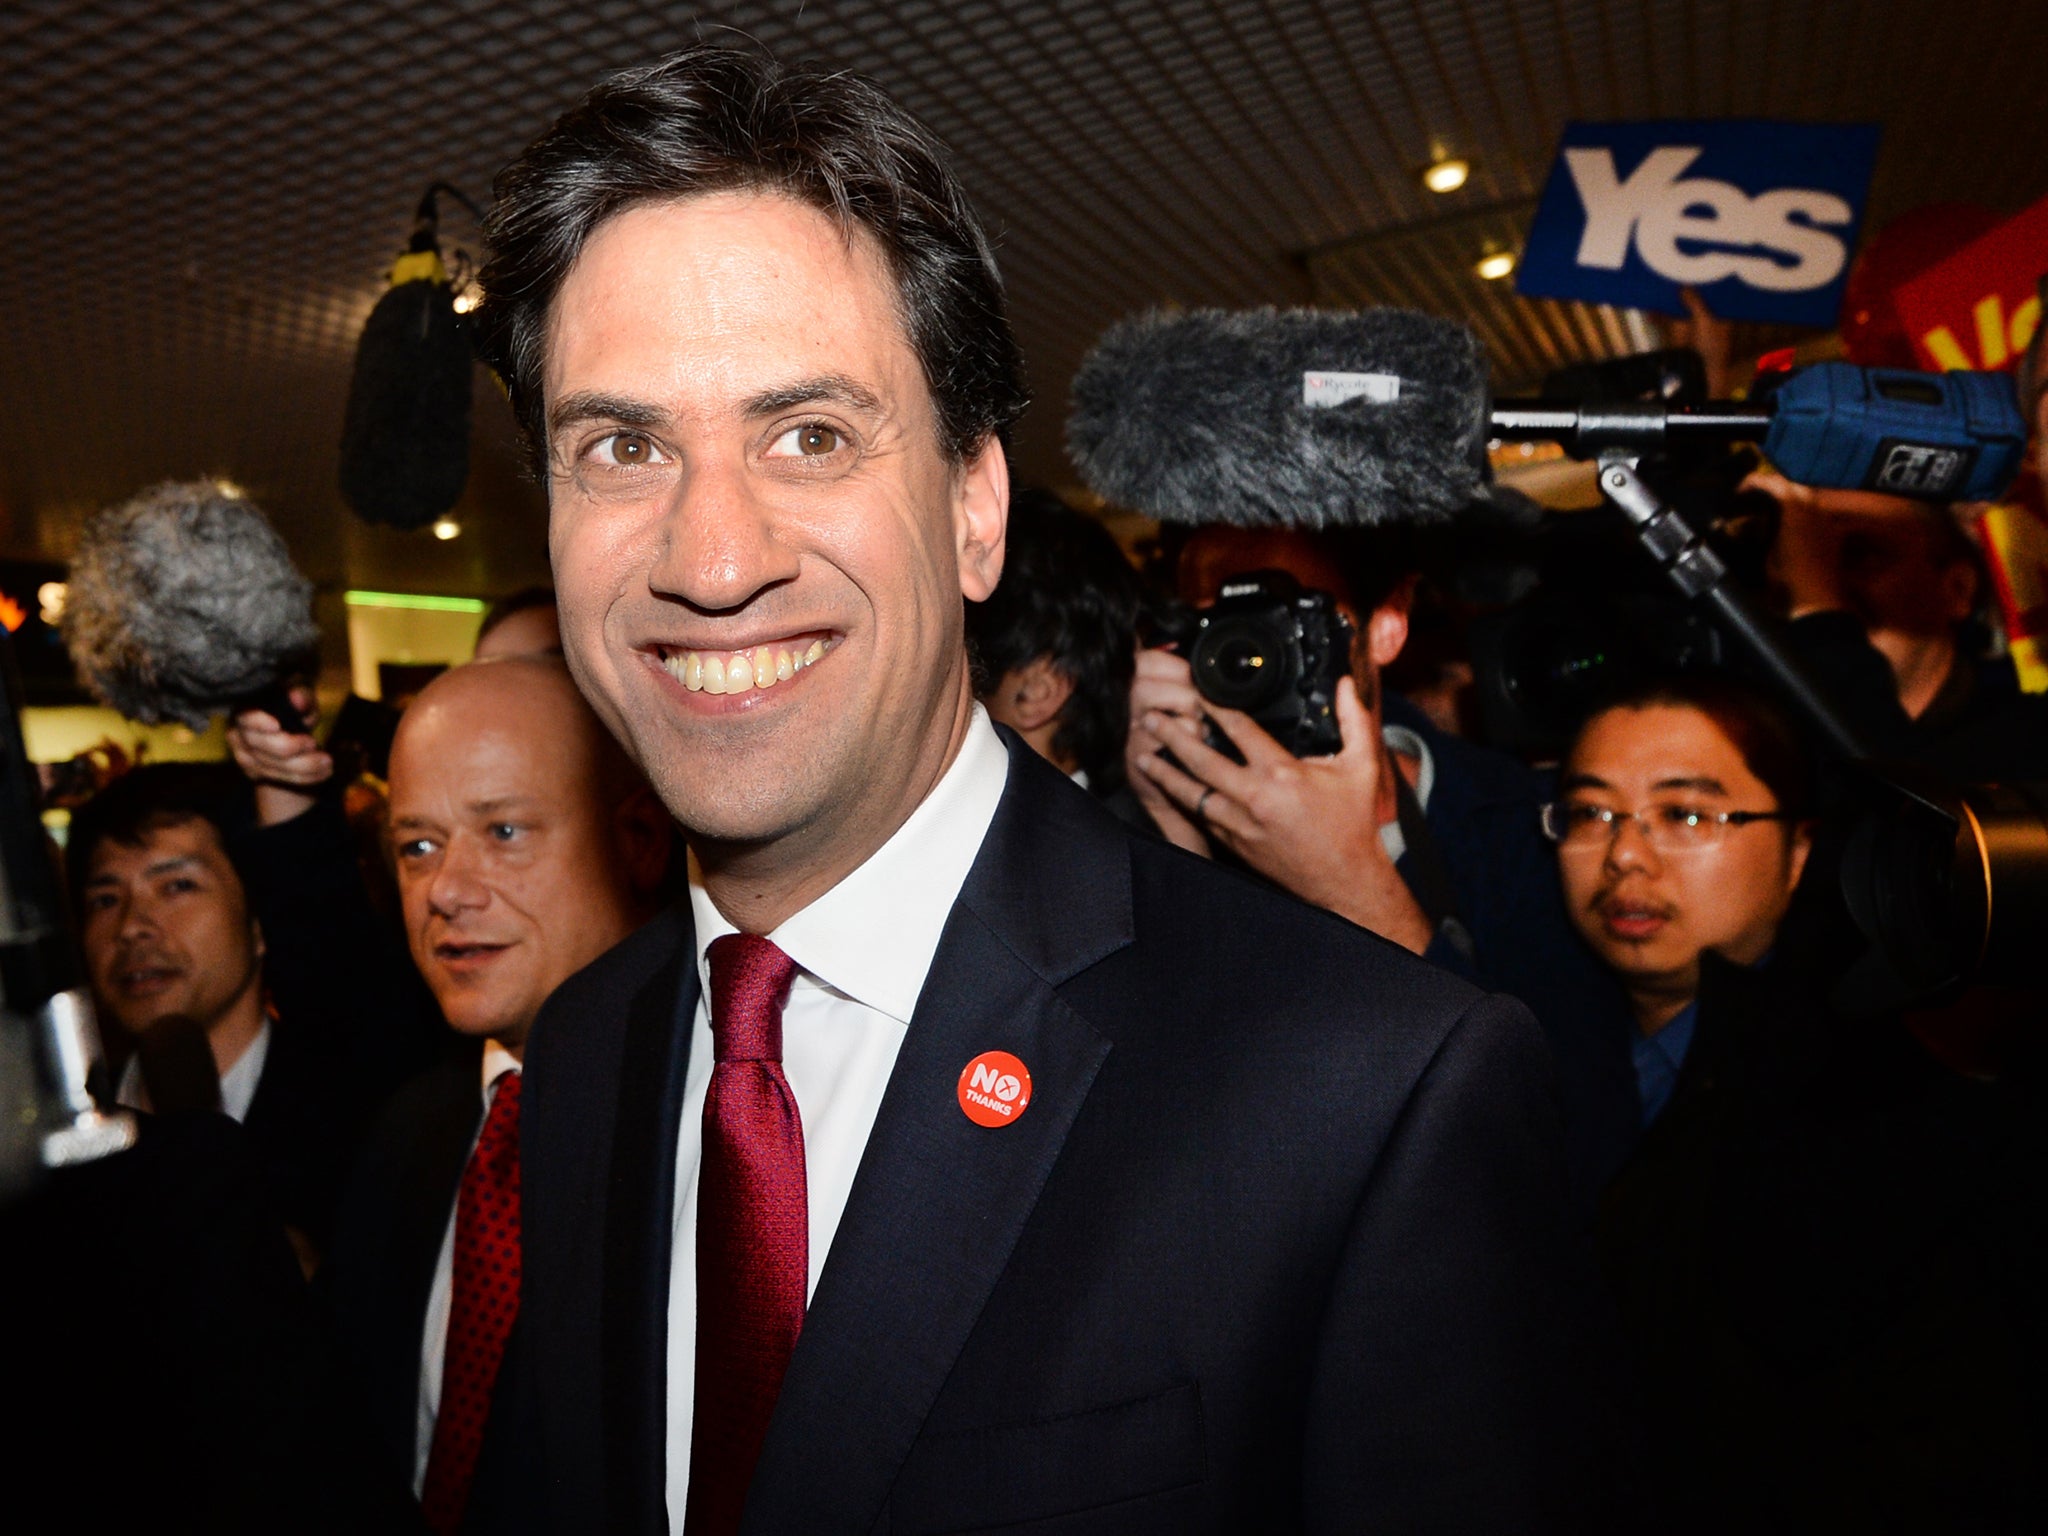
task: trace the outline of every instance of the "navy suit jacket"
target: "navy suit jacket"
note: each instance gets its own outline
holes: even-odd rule
[[[1440,940],[1426,955],[1488,990],[1508,993],[1530,1006],[1550,1043],[1560,1086],[1567,1165],[1576,1210],[1588,1218],[1601,1191],[1625,1162],[1640,1135],[1640,1113],[1631,1052],[1635,1033],[1623,990],[1576,931],[1565,906],[1555,850],[1540,832],[1539,806],[1555,795],[1555,776],[1435,729],[1409,701],[1391,692],[1386,699],[1387,718],[1421,734],[1435,763],[1435,782],[1425,817],[1452,886],[1457,915],[1473,939],[1474,954],[1464,957]],[[1399,867],[1412,886],[1411,855]]]
[[[750,1490],[747,1532],[1129,1531],[1594,1529],[1608,1522],[1587,1473],[1613,1474],[1588,1278],[1566,1234],[1556,1114],[1544,1039],[1521,1004],[1487,995],[1342,921],[1128,830],[1012,738],[1010,783],[944,932],[811,1304]],[[667,1295],[677,1129],[697,982],[687,907],[653,924],[564,986],[544,1009],[529,1046],[522,1129],[524,1290],[517,1346],[529,1442],[488,1470],[528,1482],[489,1498],[534,1531],[664,1531]],[[995,1130],[968,1121],[955,1098],[962,1067],[991,1048],[1020,1056],[1033,1076],[1028,1110]]]

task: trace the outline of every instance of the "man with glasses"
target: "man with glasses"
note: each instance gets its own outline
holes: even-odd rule
[[[2040,1510],[2035,1401],[2041,1366],[2035,1315],[2044,1262],[2035,1218],[2043,1172],[2038,1088],[2018,1074],[1997,1081],[1946,1070],[1899,1016],[1843,1018],[1830,1006],[1831,976],[1803,911],[1787,921],[1814,839],[1812,770],[1789,723],[1739,686],[1707,674],[1633,693],[1590,719],[1566,759],[1557,801],[1543,808],[1575,923],[1629,993],[1644,1130],[1630,1160],[1602,1194],[1597,1229],[1601,1260],[1646,1407],[1645,1472],[1657,1531],[2023,1529]]]
[[[1773,712],[1718,677],[1700,677],[1649,688],[1597,714],[1583,727],[1564,766],[1558,800],[1542,807],[1543,830],[1557,845],[1563,886],[1573,923],[1627,991],[1637,1033],[1633,1047],[1643,1123],[1648,1126],[1666,1109],[1683,1075],[1696,1025],[1702,958],[1710,951],[1737,965],[1753,965],[1771,951],[1812,847],[1807,813],[1811,770],[1792,732]]]

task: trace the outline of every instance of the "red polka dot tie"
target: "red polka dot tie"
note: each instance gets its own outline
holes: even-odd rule
[[[441,1536],[451,1536],[459,1529],[474,1475],[505,1344],[518,1309],[520,1281],[520,1184],[518,1133],[521,1073],[509,1072],[499,1078],[489,1113],[463,1177],[458,1200],[453,1270],[453,1292],[438,1413],[422,1495],[422,1510],[429,1527]]]
[[[782,1066],[782,1013],[797,967],[777,946],[757,936],[738,934],[719,937],[709,947],[714,1064],[705,1101],[697,1219],[697,1334],[693,1425],[685,1536],[727,1536],[737,1531],[756,1462],[804,1318],[808,1267],[807,1183],[801,1120]]]

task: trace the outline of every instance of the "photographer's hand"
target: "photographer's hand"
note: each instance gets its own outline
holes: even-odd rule
[[[1144,767],[1165,745],[1157,734],[1142,723],[1153,714],[1199,722],[1204,707],[1186,660],[1164,649],[1140,649],[1130,697],[1130,721],[1125,754],[1126,779],[1137,798],[1168,842],[1206,857],[1212,855],[1208,838],[1196,821],[1187,816]]]
[[[1155,710],[1141,718],[1143,727],[1169,749],[1180,768],[1154,754],[1135,761],[1141,775],[1247,864],[1293,893],[1420,954],[1432,940],[1431,924],[1397,872],[1380,839],[1382,774],[1387,760],[1351,678],[1339,682],[1336,706],[1344,747],[1335,755],[1297,760],[1248,716],[1207,702],[1202,708],[1247,759],[1241,766],[1209,746],[1183,714]]]
[[[309,728],[306,734],[285,732],[273,716],[262,710],[244,710],[232,716],[227,732],[227,744],[239,769],[254,782],[258,823],[268,828],[290,820],[315,805],[315,791],[334,774],[334,762],[310,733],[317,724],[316,702],[312,690],[295,686],[288,693]]]

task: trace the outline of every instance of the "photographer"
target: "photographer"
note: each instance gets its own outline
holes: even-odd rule
[[[987,601],[968,605],[966,624],[977,697],[994,721],[1014,729],[1032,748],[1101,799],[1122,785],[1122,746],[1126,736],[1137,604],[1137,579],[1107,529],[1046,491],[1026,488],[1012,494],[1002,581]]]
[[[1257,571],[1280,571],[1333,598],[1354,633],[1350,672],[1337,683],[1336,712],[1343,748],[1328,756],[1296,758],[1252,718],[1202,697],[1186,658],[1149,648],[1138,659],[1125,761],[1133,790],[1165,838],[1200,855],[1230,855],[1289,891],[1494,989],[1510,992],[1530,1005],[1549,1036],[1560,1077],[1572,1174],[1582,1192],[1597,1189],[1635,1140],[1635,1106],[1626,1021],[1618,990],[1570,928],[1537,818],[1547,781],[1519,763],[1438,732],[1404,700],[1383,690],[1379,674],[1403,649],[1414,579],[1407,536],[1396,530],[1309,531],[1208,526],[1193,531],[1178,556],[1179,596],[1197,608],[1212,604],[1227,581]],[[1204,741],[1205,716],[1238,748],[1241,764]]]

